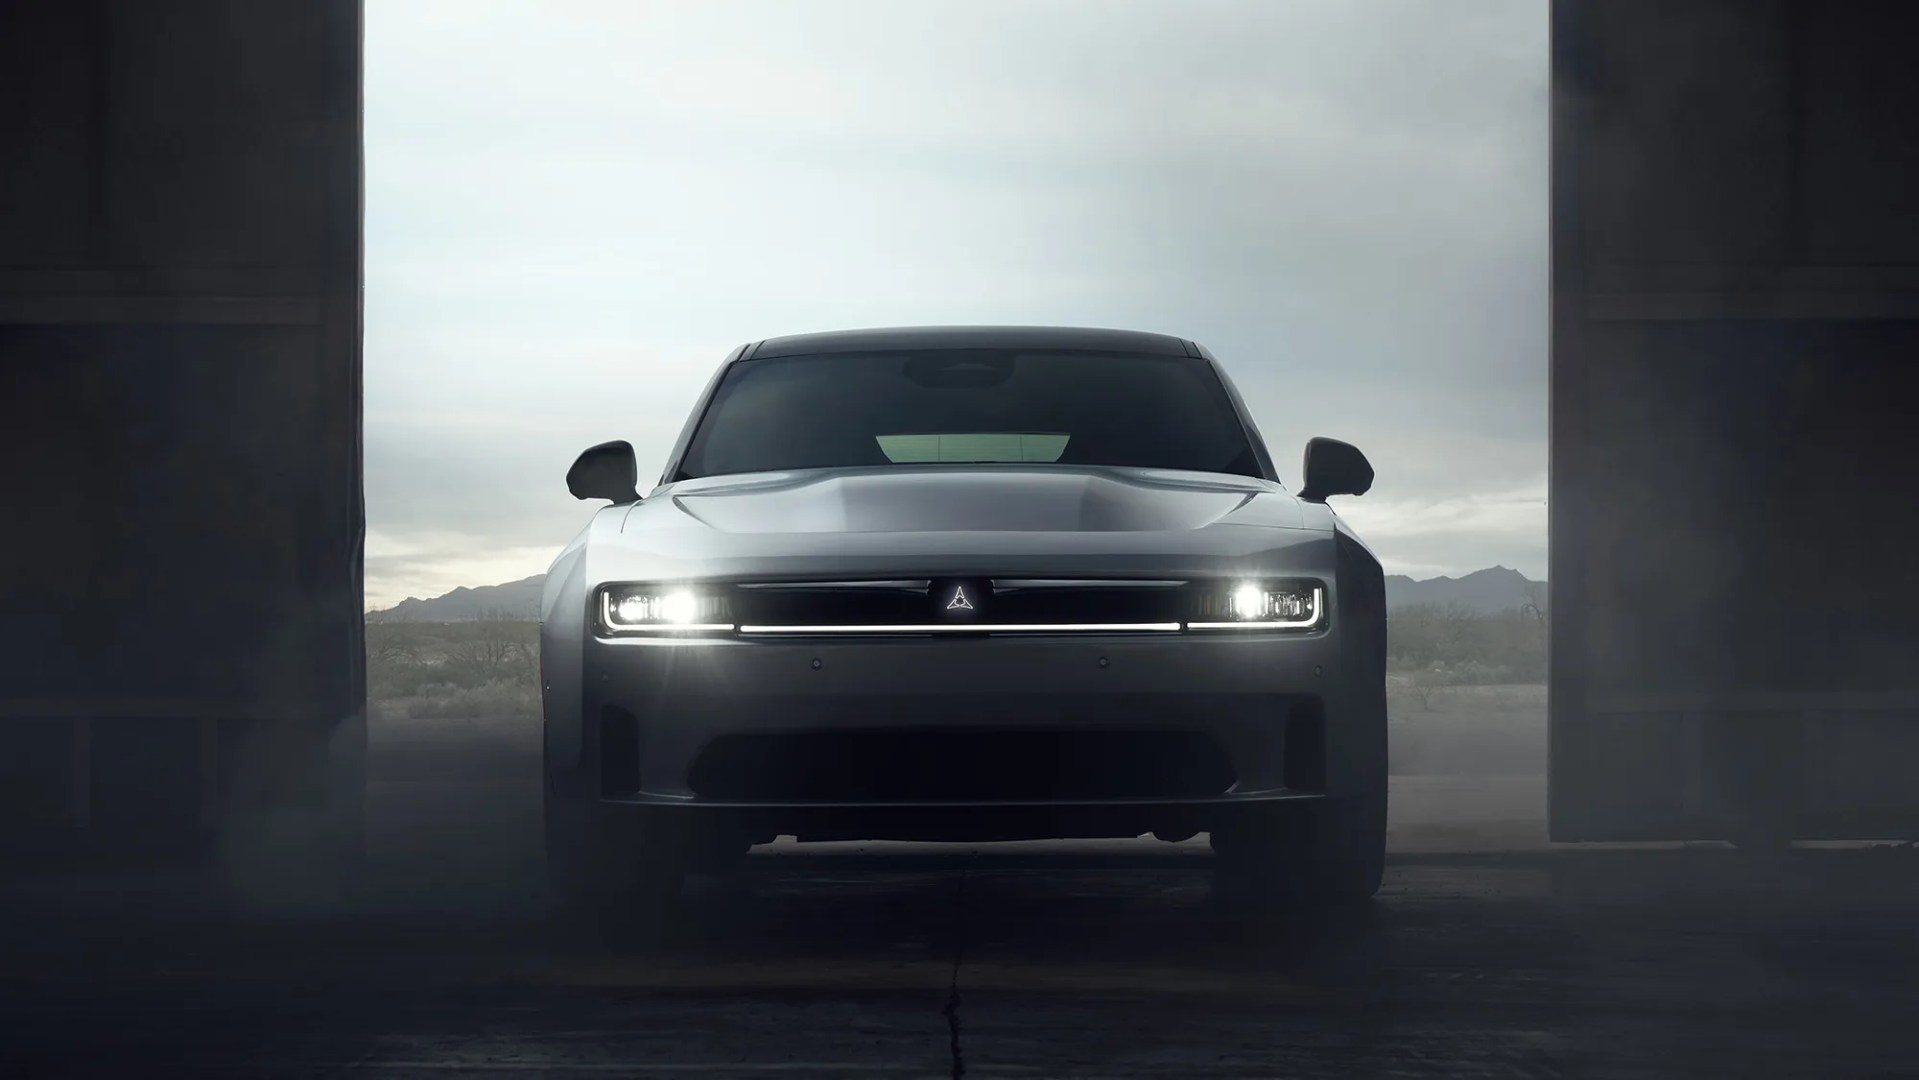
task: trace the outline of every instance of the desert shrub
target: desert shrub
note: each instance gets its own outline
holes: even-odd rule
[[[1481,614],[1458,608],[1410,607],[1393,611],[1388,618],[1388,670],[1412,675],[1415,685],[1430,686],[1544,682],[1547,666],[1547,623],[1532,609],[1494,614]]]
[[[493,617],[457,623],[374,622],[366,626],[368,697],[374,700],[446,696],[457,691],[500,685],[522,686],[532,693],[538,688],[538,622]]]
[[[514,620],[499,616],[487,616],[467,623],[447,624],[444,667],[464,685],[474,686],[507,682],[534,683],[537,679],[538,641],[538,623]]]
[[[539,689],[534,685],[517,682],[494,682],[475,686],[440,686],[432,693],[422,695],[406,705],[407,715],[417,718],[513,717],[537,717],[540,713]]]

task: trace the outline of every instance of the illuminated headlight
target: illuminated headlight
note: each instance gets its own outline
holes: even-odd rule
[[[1324,623],[1324,589],[1319,583],[1306,581],[1278,582],[1240,582],[1202,596],[1196,618],[1187,624],[1189,630],[1238,629],[1316,629]]]
[[[680,631],[729,631],[734,628],[727,597],[707,594],[694,589],[673,586],[615,585],[604,588],[600,595],[600,616],[603,627],[610,633],[650,633]]]

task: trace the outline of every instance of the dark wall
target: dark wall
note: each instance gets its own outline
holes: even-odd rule
[[[360,291],[361,275],[360,3],[349,0],[12,0],[0,6],[0,463],[0,499],[10,511],[0,538],[0,755],[11,772],[0,788],[0,830],[15,844],[132,855],[229,847],[260,808],[308,807],[349,831],[358,803],[357,763],[364,740],[361,629]]]
[[[1555,839],[1723,839],[1737,834],[1856,839],[1919,835],[1919,802],[1902,775],[1919,743],[1919,573],[1912,557],[1919,505],[1909,494],[1919,439],[1910,409],[1919,398],[1919,123],[1919,67],[1911,63],[1919,6],[1890,0],[1685,0],[1657,3],[1557,0],[1553,13],[1552,758],[1552,823]]]

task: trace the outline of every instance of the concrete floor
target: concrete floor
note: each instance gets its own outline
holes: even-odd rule
[[[1379,902],[1354,918],[1315,925],[1246,925],[1213,909],[1203,848],[1138,842],[944,848],[904,845],[779,846],[760,853],[736,886],[697,882],[667,944],[624,950],[594,944],[551,924],[537,893],[537,790],[523,733],[506,726],[442,726],[382,734],[368,806],[376,825],[372,890],[352,910],[317,916],[261,898],[243,917],[219,917],[154,879],[15,884],[13,916],[0,926],[0,1075],[473,1076],[1340,1076],[1913,1076],[1910,1023],[1919,1013],[1919,936],[1910,931],[1919,890],[1919,859],[1911,850],[1803,851],[1767,858],[1716,850],[1554,852],[1540,844],[1538,776],[1520,773],[1402,777],[1395,789],[1394,858]]]

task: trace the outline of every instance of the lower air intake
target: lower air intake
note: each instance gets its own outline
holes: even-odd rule
[[[1231,763],[1219,745],[1206,734],[1178,731],[995,732],[949,731],[881,732],[845,731],[730,735],[715,739],[694,763],[689,785],[699,797],[752,802],[929,802],[1091,800],[1141,798],[1202,798],[1224,794],[1236,781]]]

